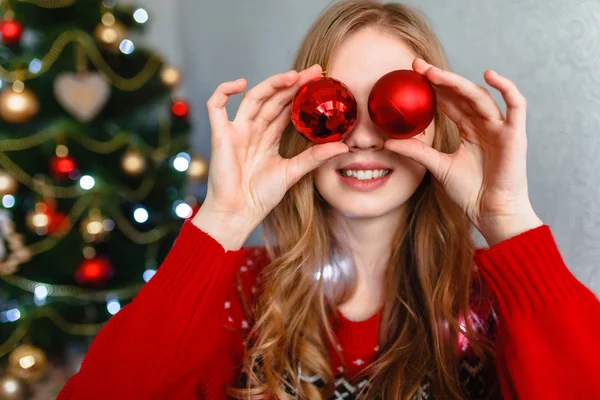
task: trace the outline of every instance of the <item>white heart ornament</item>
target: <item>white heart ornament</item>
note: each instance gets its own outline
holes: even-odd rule
[[[88,122],[94,119],[104,107],[110,96],[110,84],[98,73],[87,73],[79,75],[74,73],[61,73],[56,79],[54,83],[54,90],[56,98],[59,103],[64,109],[81,122]]]

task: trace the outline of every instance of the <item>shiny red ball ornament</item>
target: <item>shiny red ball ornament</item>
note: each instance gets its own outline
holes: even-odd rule
[[[189,106],[187,102],[183,101],[175,101],[172,105],[172,114],[178,117],[186,117],[189,113]]]
[[[368,111],[371,119],[381,132],[390,137],[398,139],[410,138],[424,131],[430,124],[434,117],[436,109],[436,94],[431,84],[423,75],[411,70],[395,70],[381,77],[374,85],[370,93],[368,101]]]
[[[2,42],[6,45],[14,45],[19,43],[23,32],[23,28],[20,22],[13,20],[3,20],[0,24],[0,33],[2,36]]]
[[[64,178],[68,177],[71,172],[75,169],[76,165],[74,160],[72,157],[66,156],[65,157],[53,156],[51,159],[50,166],[52,175],[56,178]]]
[[[352,129],[357,117],[357,103],[349,88],[339,81],[328,77],[323,77],[306,84],[297,92],[292,101],[291,119],[298,132],[311,142],[320,143],[333,142],[343,140]]]
[[[81,284],[96,284],[103,283],[112,278],[114,271],[108,259],[104,257],[94,257],[96,258],[86,259],[81,263],[76,271],[75,276],[76,281]]]

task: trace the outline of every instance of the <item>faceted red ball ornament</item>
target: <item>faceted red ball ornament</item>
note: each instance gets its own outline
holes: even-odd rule
[[[87,259],[81,263],[76,271],[75,276],[76,281],[81,284],[98,284],[103,283],[113,277],[113,269],[107,258],[101,257],[95,257],[97,258]]]
[[[23,30],[21,23],[15,20],[3,20],[0,24],[0,33],[2,36],[2,40],[5,45],[11,45],[18,44],[21,38]]]
[[[357,118],[357,103],[349,88],[336,79],[323,77],[306,84],[297,92],[292,101],[291,121],[299,132],[310,141],[318,144],[322,143],[340,141],[350,132]]]
[[[371,120],[387,136],[398,139],[410,138],[424,131],[433,120],[436,108],[436,96],[433,87],[423,75],[411,70],[395,70],[381,77],[375,84],[370,93],[368,101],[368,109]]]

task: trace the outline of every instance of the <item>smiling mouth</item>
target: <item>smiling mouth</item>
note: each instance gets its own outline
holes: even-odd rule
[[[353,178],[361,181],[379,179],[388,175],[393,171],[390,169],[383,169],[365,170],[361,170],[341,169],[336,172],[346,178]]]

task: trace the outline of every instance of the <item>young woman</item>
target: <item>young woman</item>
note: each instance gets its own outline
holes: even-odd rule
[[[302,43],[292,71],[270,77],[246,93],[232,122],[224,109],[229,97],[246,90],[245,79],[220,84],[207,103],[212,131],[212,150],[208,194],[198,214],[184,225],[167,259],[137,297],[106,324],[91,346],[81,368],[60,393],[59,400],[123,399],[328,398],[439,399],[455,398],[582,399],[600,398],[599,360],[600,302],[567,270],[548,226],[541,222],[529,202],[526,173],[526,101],[512,82],[491,70],[484,73],[485,82],[502,94],[507,109],[502,111],[487,90],[450,71],[439,42],[421,15],[404,5],[360,0],[335,3],[317,20]],[[396,69],[411,69],[425,76],[436,88],[438,108],[432,125],[413,139],[389,139],[370,120],[366,105],[371,86],[383,75]],[[348,86],[358,101],[359,116],[351,133],[341,142],[313,145],[296,132],[290,122],[290,102],[300,87],[322,75],[322,68]],[[266,248],[241,248],[251,232],[264,220]],[[470,232],[472,224],[482,233],[491,248],[474,250]]]

